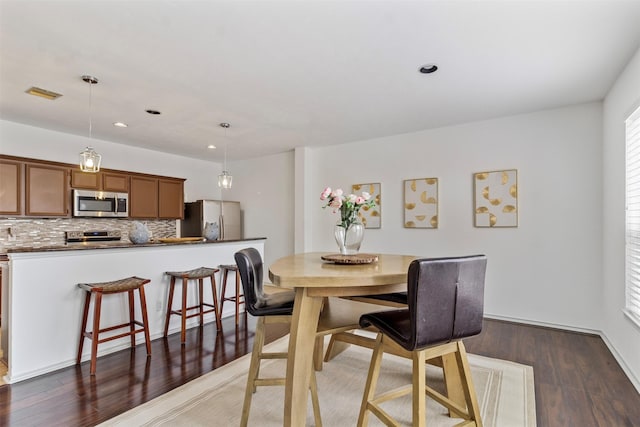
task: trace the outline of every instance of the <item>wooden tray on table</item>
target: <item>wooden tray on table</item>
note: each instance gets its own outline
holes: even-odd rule
[[[374,254],[369,254],[361,253],[359,254],[352,255],[330,254],[321,256],[321,259],[327,261],[332,262],[336,264],[347,265],[368,264],[373,263],[378,261],[378,255]]]

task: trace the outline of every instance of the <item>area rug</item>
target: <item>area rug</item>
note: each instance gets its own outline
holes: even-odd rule
[[[247,373],[250,360],[247,355],[106,422],[100,426],[239,426]],[[469,360],[484,425],[488,427],[536,427],[533,370],[531,366],[469,354]],[[355,346],[351,347],[326,364],[317,375],[319,396],[323,425],[328,427],[339,426],[355,426],[371,356],[371,350]],[[284,387],[258,387],[252,401],[249,426],[280,426],[283,422]],[[380,391],[411,383],[411,364],[409,360],[385,354],[378,386]],[[447,417],[446,408],[427,398],[427,425],[434,427],[454,426],[462,420]],[[411,400],[408,396],[386,403],[383,407],[405,425],[411,425]],[[286,368],[283,360],[270,360],[261,363],[261,376],[283,377]],[[442,389],[443,381],[440,369],[428,366],[427,384]],[[269,345],[267,351],[287,351],[288,336]],[[307,425],[315,424],[309,399]],[[375,416],[370,416],[370,427],[383,425]]]

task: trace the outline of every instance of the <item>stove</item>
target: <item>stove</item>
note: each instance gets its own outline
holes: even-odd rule
[[[65,242],[70,243],[80,242],[83,243],[98,242],[117,241],[121,241],[121,232],[118,230],[93,230],[89,231],[65,231]]]

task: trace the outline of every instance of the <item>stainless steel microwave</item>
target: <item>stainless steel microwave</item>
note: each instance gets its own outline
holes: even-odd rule
[[[79,190],[75,189],[73,192],[73,217],[128,217],[128,210],[129,206],[127,193],[120,193],[85,190]]]

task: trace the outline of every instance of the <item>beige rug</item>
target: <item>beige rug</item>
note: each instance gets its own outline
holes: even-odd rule
[[[238,426],[240,417],[249,362],[249,357],[245,356],[106,422],[100,426]],[[511,362],[474,355],[468,355],[485,427],[532,427],[536,426],[533,374],[532,367]],[[355,426],[372,350],[352,346],[325,365],[323,370],[317,373],[319,395],[323,424],[328,427],[339,426]],[[284,387],[259,387],[254,395],[249,424],[253,426],[282,426]],[[408,360],[384,354],[378,390],[389,389],[411,382],[411,364]],[[447,417],[445,408],[427,398],[427,424],[431,427],[452,426],[461,421]],[[408,398],[387,402],[386,409],[406,425],[411,425],[411,402]],[[283,376],[285,368],[284,361],[273,360],[262,362],[261,375]],[[428,383],[435,388],[442,388],[441,370],[428,366]],[[287,341],[287,336],[271,344],[268,351],[286,351]],[[313,416],[310,402],[307,425],[313,425]],[[375,416],[370,416],[370,426],[382,425]]]

